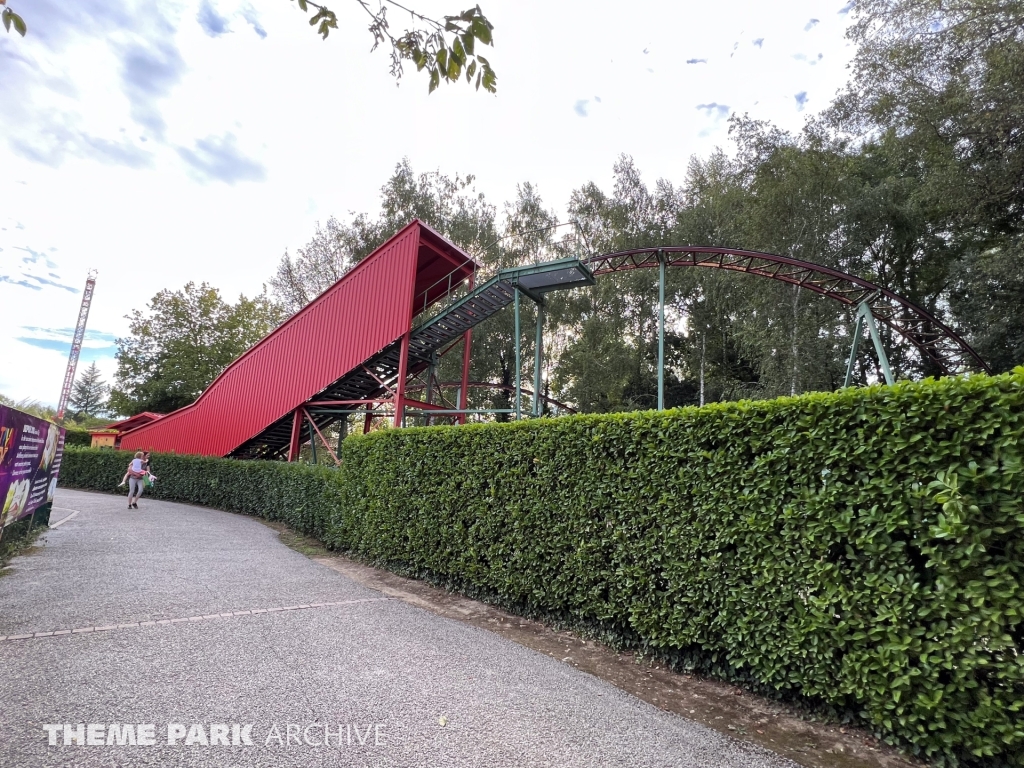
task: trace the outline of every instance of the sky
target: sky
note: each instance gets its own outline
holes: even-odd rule
[[[610,190],[613,164],[621,154],[630,155],[650,185],[661,177],[680,184],[691,156],[729,147],[728,116],[745,113],[791,131],[828,104],[845,82],[853,48],[845,38],[852,3],[842,0],[721,0],[715,1],[479,0],[494,29],[494,49],[486,53],[499,77],[497,95],[475,91],[463,81],[428,94],[426,79],[409,66],[399,85],[390,75],[388,51],[372,51],[365,13],[354,0],[333,0],[340,27],[321,41],[293,0],[105,0],[88,4],[58,0],[7,0],[28,24],[28,36],[0,33],[0,394],[57,405],[87,272],[99,273],[78,373],[94,360],[109,383],[116,369],[116,339],[127,334],[129,311],[142,310],[157,291],[207,281],[229,299],[260,292],[285,252],[305,245],[320,220],[379,210],[380,188],[403,157],[416,170],[475,175],[475,187],[497,205],[515,198],[517,183],[532,182],[549,208],[562,212],[572,190],[591,180]],[[450,0],[408,0],[418,11],[437,17],[463,11]],[[389,15],[394,31],[408,26],[400,11]]]

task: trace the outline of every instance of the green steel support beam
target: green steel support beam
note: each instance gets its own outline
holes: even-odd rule
[[[881,340],[870,305],[866,302],[862,302],[858,310],[859,314],[863,314],[870,334],[875,347],[885,380],[888,385],[893,385],[895,381],[890,368],[888,358]]]
[[[316,436],[311,418],[308,422],[308,429],[311,446],[312,458],[312,463],[318,464],[316,448]]]
[[[543,337],[544,303],[537,303],[537,310],[535,344],[534,376],[532,404],[532,414],[535,418],[541,416],[541,404],[540,400],[541,382],[541,375],[543,348]]]
[[[427,372],[427,379],[425,396],[428,403],[432,403],[433,387],[437,362],[437,353],[435,349],[431,353],[429,366]]]
[[[429,367],[427,371],[427,381],[425,395],[426,403],[432,403],[433,387],[435,376],[435,372],[437,364],[437,350],[431,351]],[[425,420],[425,425],[430,427],[430,419],[428,415]]]
[[[666,264],[664,254],[660,249],[658,253],[659,267],[659,315],[658,338],[658,410],[661,411],[665,409],[664,396],[665,340],[665,298]]]
[[[875,348],[886,384],[893,385],[895,380],[892,374],[887,354],[881,340],[869,302],[866,300],[858,306],[856,323],[854,333],[853,345],[848,363],[844,386],[850,386],[855,362],[864,326],[866,325]]]
[[[514,410],[518,421],[521,417],[521,342],[520,338],[521,334],[520,321],[520,293],[517,289],[514,293],[514,325],[515,347],[515,405]]]
[[[851,385],[860,342],[863,331],[863,318],[858,310],[853,337],[852,347],[848,362],[844,383],[843,387],[849,387]]]
[[[342,444],[347,436],[348,428],[348,418],[347,415],[339,420],[339,433],[337,451],[339,458],[342,454]]]

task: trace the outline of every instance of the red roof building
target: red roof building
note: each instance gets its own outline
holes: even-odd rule
[[[91,439],[91,447],[95,448],[100,447],[116,448],[120,447],[120,439],[123,434],[162,418],[163,414],[148,412],[142,412],[122,421],[114,423],[98,429],[90,430]]]

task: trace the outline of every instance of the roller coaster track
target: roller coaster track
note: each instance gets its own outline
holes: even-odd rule
[[[854,308],[866,301],[876,320],[915,347],[925,361],[932,363],[944,374],[959,374],[977,371],[990,372],[990,368],[974,350],[959,335],[928,312],[887,289],[852,275],[820,265],[788,257],[761,252],[704,246],[674,246],[670,247],[635,249],[591,257],[582,261],[596,276],[645,268],[658,268],[662,258],[668,267],[703,267],[750,274],[779,281],[812,291]]]

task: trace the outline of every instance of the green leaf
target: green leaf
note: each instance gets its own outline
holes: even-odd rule
[[[27,27],[22,18],[18,14],[11,12],[11,20],[16,31],[23,37],[26,35]]]
[[[11,18],[14,13],[9,9],[5,8],[2,13],[2,18],[6,31],[10,31],[11,22]]]
[[[298,5],[301,10],[305,12],[308,12],[308,8],[306,0],[298,0]]]
[[[474,36],[482,43],[486,45],[491,45],[492,41],[491,30],[486,21],[480,18],[474,19],[470,28]]]
[[[485,67],[483,71],[483,86],[485,90],[492,93],[496,93],[496,75],[489,67]]]

